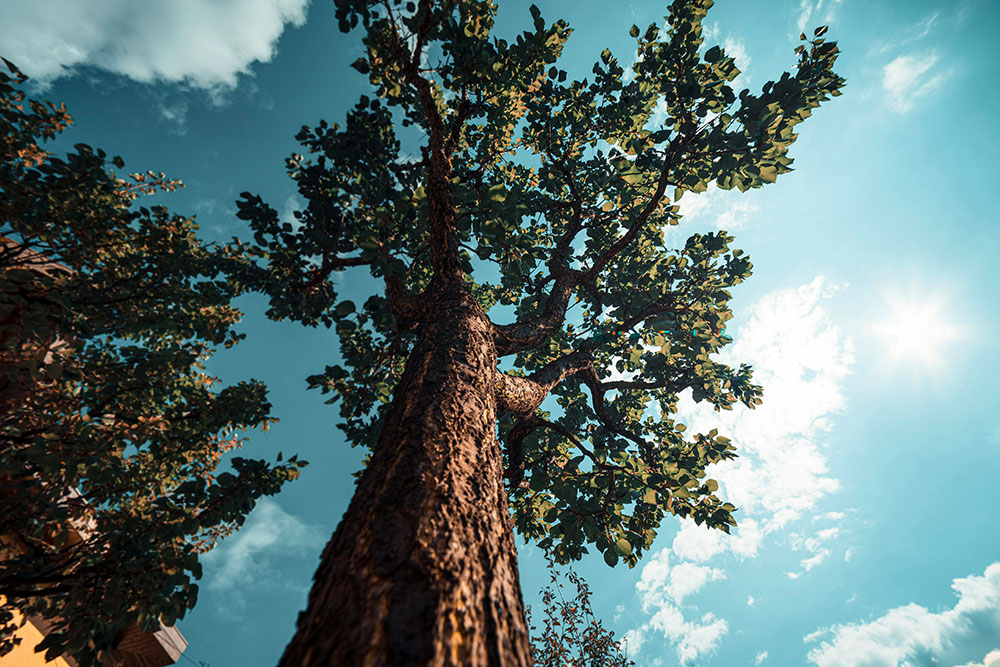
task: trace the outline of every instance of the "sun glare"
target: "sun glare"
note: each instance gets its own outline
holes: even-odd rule
[[[895,296],[887,299],[887,318],[875,326],[876,333],[884,338],[887,348],[887,359],[895,365],[916,362],[928,368],[936,368],[942,366],[942,357],[950,343],[960,338],[961,329],[952,323],[947,314],[942,312],[943,298],[930,295],[920,300]]]

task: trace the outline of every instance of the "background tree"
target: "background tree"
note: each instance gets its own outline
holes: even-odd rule
[[[754,93],[729,86],[740,70],[719,46],[703,49],[701,25],[711,0],[678,0],[669,6],[665,26],[631,27],[638,51],[631,78],[607,49],[585,79],[573,79],[555,64],[571,31],[563,20],[548,25],[532,5],[532,28],[510,41],[491,35],[497,5],[487,0],[335,0],[340,29],[362,28],[366,55],[354,64],[375,90],[348,113],[344,127],[322,121],[296,135],[311,157],[293,154],[286,165],[307,205],[294,228],[258,197],[244,192],[238,215],[250,223],[262,264],[240,275],[243,284],[270,294],[270,317],[337,327],[343,360],[308,380],[339,402],[348,441],[372,449],[352,502],[322,556],[309,601],[282,665],[375,664],[521,665],[530,660],[510,513],[519,531],[566,562],[596,547],[608,562],[635,565],[668,513],[729,532],[735,508],[716,497],[717,483],[704,477],[707,465],[735,456],[731,442],[714,431],[689,437],[673,417],[682,390],[721,409],[761,402],[748,365],[730,369],[711,358],[728,341],[717,333],[731,316],[728,289],[748,277],[752,265],[725,232],[693,235],[676,251],[666,246],[662,229],[679,221],[677,201],[686,191],[760,187],[789,171],[796,126],[845,82],[832,71],[838,48],[821,34],[797,47],[798,67]],[[364,266],[385,288],[359,305],[337,297],[336,275]],[[551,394],[559,407],[552,414],[539,406]]]
[[[564,575],[576,591],[575,596],[569,600],[562,594],[566,586],[551,554],[546,554],[550,583],[541,592],[544,616],[542,622],[541,635],[532,635],[532,656],[534,667],[635,667],[634,661],[629,660],[621,644],[615,640],[613,631],[605,630],[602,622],[594,615],[590,601],[591,592],[585,580],[570,567]],[[526,610],[529,624],[533,621],[530,605]],[[532,625],[530,630],[534,633],[537,628]]]
[[[270,420],[265,386],[253,380],[214,390],[218,380],[202,371],[216,345],[230,346],[243,337],[233,329],[241,315],[230,303],[240,290],[220,275],[247,260],[235,246],[206,245],[196,238],[194,221],[159,207],[133,209],[136,197],[181,185],[156,174],[132,174],[129,182],[109,171],[106,154],[81,143],[63,160],[42,149],[41,142],[53,138],[71,122],[65,108],[26,99],[19,87],[27,79],[5,60],[12,75],[0,72],[0,413],[0,595],[6,599],[0,621],[0,657],[13,647],[13,609],[55,621],[55,628],[38,647],[50,658],[68,652],[84,667],[104,662],[119,630],[137,622],[145,629],[174,624],[197,600],[198,556],[244,521],[259,496],[274,494],[306,464],[293,459],[279,464],[232,458],[233,473],[216,471],[224,453],[240,445],[242,429],[267,426]],[[124,163],[116,156],[109,163],[120,170]]]

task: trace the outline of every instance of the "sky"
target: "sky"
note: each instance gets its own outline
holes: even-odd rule
[[[678,243],[692,233],[725,228],[754,261],[754,276],[735,290],[723,361],[751,363],[764,390],[764,406],[720,415],[683,397],[679,411],[693,433],[716,427],[738,447],[739,458],[713,468],[723,496],[740,508],[732,537],[668,518],[649,554],[633,569],[609,568],[596,552],[575,566],[593,587],[595,609],[640,665],[1000,666],[1000,410],[996,332],[1000,329],[1000,221],[992,197],[1000,138],[997,121],[1000,4],[990,0],[862,2],[858,0],[719,0],[706,19],[707,41],[722,44],[743,72],[736,84],[756,89],[793,66],[798,33],[826,24],[843,51],[836,70],[848,80],[844,92],[804,123],[792,152],[795,170],[773,185],[744,194],[713,190],[681,200],[682,224],[668,232]],[[162,170],[186,186],[162,199],[173,211],[196,216],[206,240],[244,233],[233,204],[242,190],[260,194],[288,219],[300,203],[283,167],[301,125],[340,120],[368,85],[348,64],[360,55],[360,35],[339,33],[329,0],[177,0],[157,3],[122,0],[0,0],[0,53],[32,77],[34,96],[66,103],[76,122],[60,145],[85,142],[124,157],[129,171]],[[337,412],[304,379],[338,358],[334,332],[267,321],[262,296],[241,297],[247,341],[214,357],[212,371],[231,383],[251,376],[266,381],[279,423],[267,434],[253,433],[241,455],[272,459],[279,450],[311,461],[300,480],[258,505],[243,528],[206,557],[199,604],[179,625],[190,644],[183,664],[273,666],[290,638],[324,545],[349,501],[362,452],[350,449],[336,428]],[[560,66],[584,77],[607,45],[625,66],[635,59],[628,27],[662,21],[665,2],[538,1],[546,19],[566,18],[574,29]],[[535,605],[547,577],[541,551],[518,540],[524,600]],[[501,0],[497,34],[508,36],[531,26],[527,2]],[[363,300],[377,285],[351,274],[340,285],[346,296]]]

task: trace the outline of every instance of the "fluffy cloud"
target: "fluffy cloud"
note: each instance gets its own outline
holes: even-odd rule
[[[724,578],[724,573],[717,569],[683,561],[672,567],[668,564],[669,554],[668,550],[662,550],[655,555],[644,569],[636,586],[643,604],[643,608],[647,611],[661,607],[666,602],[680,604],[684,598],[700,590],[707,582]]]
[[[938,66],[939,58],[934,52],[922,55],[904,55],[896,58],[883,67],[881,83],[888,107],[898,113],[905,113],[912,109],[917,99],[928,96],[937,90],[950,76],[950,72],[942,71]]]
[[[834,527],[819,531],[811,536],[805,537],[796,533],[789,535],[789,542],[793,550],[798,551],[804,550],[813,555],[802,558],[800,565],[803,571],[786,573],[791,579],[797,579],[805,572],[809,571],[826,560],[832,552],[823,543],[840,536],[840,528]]]
[[[707,583],[725,577],[725,571],[708,563],[725,555],[739,559],[754,557],[766,536],[808,516],[821,498],[838,488],[838,482],[829,476],[821,441],[831,427],[831,417],[844,407],[841,386],[853,362],[852,346],[829,320],[821,303],[838,291],[819,277],[810,284],[769,294],[751,308],[748,323],[734,333],[735,341],[719,359],[732,365],[745,361],[754,365],[755,379],[765,387],[765,403],[755,411],[740,409],[719,413],[682,395],[678,414],[692,432],[705,432],[714,427],[733,439],[741,458],[714,467],[710,474],[720,482],[720,494],[741,508],[738,527],[731,536],[684,521],[670,546],[656,553],[646,562],[636,587],[647,621],[631,637],[657,631],[674,644],[681,662],[693,662],[715,649],[728,628],[724,620],[700,612],[688,600]],[[809,553],[800,564],[805,571],[816,567],[829,555],[829,544],[840,535],[836,525],[788,537],[791,548]],[[842,512],[816,515],[828,523],[841,520]]]
[[[726,622],[710,613],[703,614],[699,620],[686,619],[681,607],[685,598],[698,591],[708,582],[724,578],[724,573],[718,569],[683,561],[671,566],[669,550],[662,550],[651,558],[643,570],[640,579],[636,585],[644,612],[651,616],[642,628],[629,630],[625,635],[630,647],[638,652],[651,631],[659,631],[667,639],[675,644],[679,659],[685,664],[715,650],[721,638],[729,630]]]
[[[321,547],[325,538],[324,532],[318,527],[306,524],[300,519],[284,511],[276,501],[268,498],[262,498],[239,532],[223,541],[220,546],[202,557],[206,572],[206,588],[217,592],[233,594],[238,604],[242,602],[241,589],[250,584],[257,586],[264,582],[281,585],[280,577],[270,564],[277,557],[299,556],[304,553],[311,554]]]
[[[0,43],[4,44],[5,56],[43,85],[72,72],[75,67],[87,65],[125,76],[137,81],[182,83],[216,92],[235,87],[238,75],[248,73],[253,62],[267,62],[274,56],[276,43],[288,23],[299,27],[305,23],[308,0],[174,0],[170,2],[135,2],[131,0],[35,0],[31,2],[6,3],[0,22]]]
[[[687,620],[679,608],[666,604],[655,613],[647,624],[648,629],[659,631],[669,640],[675,643],[678,657],[682,664],[688,664],[697,659],[710,654],[716,650],[722,637],[728,632],[728,623],[711,613],[704,613],[699,620]]]
[[[960,598],[953,608],[935,614],[914,603],[899,607],[870,622],[842,625],[820,630],[807,636],[805,641],[813,642],[822,636],[830,635],[829,639],[809,652],[808,659],[820,667],[863,665],[870,667],[950,665],[978,660],[985,654],[982,664],[989,667],[1000,659],[1000,652],[991,651],[1000,633],[1000,561],[987,567],[982,576],[974,575],[953,580],[952,587]]]
[[[768,651],[760,651],[756,656],[754,660],[754,665],[759,665],[763,663],[767,659],[768,655]]]

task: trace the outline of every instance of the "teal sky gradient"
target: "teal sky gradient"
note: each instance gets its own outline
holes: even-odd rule
[[[765,392],[762,409],[720,416],[682,400],[682,418],[695,432],[717,426],[733,439],[742,457],[717,471],[724,492],[741,508],[734,537],[704,534],[673,519],[666,521],[650,555],[635,569],[609,568],[596,552],[577,565],[594,590],[595,610],[628,644],[637,665],[989,665],[1000,645],[1000,411],[997,333],[1000,329],[1000,235],[995,200],[1000,130],[994,115],[1000,100],[1000,3],[982,0],[956,2],[827,0],[719,1],[706,20],[708,43],[722,43],[744,72],[736,84],[756,89],[793,65],[798,33],[826,23],[843,51],[836,70],[848,80],[844,95],[823,106],[802,128],[792,151],[795,171],[768,187],[744,194],[713,191],[681,199],[684,221],[666,233],[679,244],[691,233],[726,228],[754,261],[754,276],[735,290],[726,359],[753,363]],[[61,145],[85,142],[123,156],[128,171],[164,171],[187,187],[159,199],[177,213],[196,214],[205,239],[245,234],[233,204],[241,191],[256,192],[288,218],[298,202],[283,167],[299,127],[324,119],[336,123],[369,87],[348,65],[360,55],[360,35],[339,33],[328,0],[266,0],[154,3],[0,0],[0,52],[42,85],[36,97],[65,102],[76,121]],[[264,297],[242,297],[246,342],[214,358],[211,369],[229,383],[252,376],[266,381],[279,423],[267,434],[253,433],[243,455],[272,458],[279,450],[311,461],[301,480],[257,508],[245,527],[208,557],[198,607],[180,623],[191,659],[216,666],[273,666],[291,635],[322,549],[350,499],[362,452],[348,448],[336,427],[337,413],[304,379],[338,358],[335,333],[266,320]],[[628,27],[662,21],[664,2],[539,1],[545,19],[566,18],[574,29],[561,64],[571,76],[584,77],[607,45],[626,67],[634,58]],[[521,543],[519,556],[525,600],[534,604],[547,577],[541,552]],[[528,2],[501,0],[496,33],[507,37],[529,26]],[[357,269],[340,277],[344,297],[363,300],[380,285]]]

